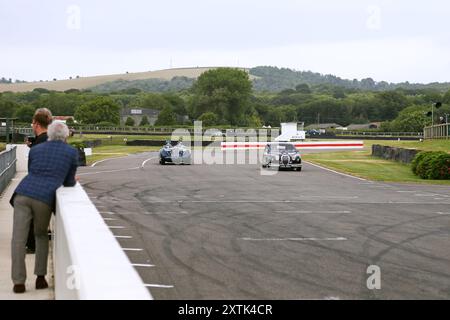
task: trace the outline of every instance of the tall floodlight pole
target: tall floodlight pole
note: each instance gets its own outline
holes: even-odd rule
[[[432,104],[432,121],[431,134],[431,138],[434,138],[434,109],[436,106],[436,109],[440,108],[442,105],[442,103],[441,102],[437,102]]]
[[[9,121],[10,120],[6,119],[6,126],[5,130],[6,134],[6,144],[9,144]]]
[[[434,124],[434,102],[432,105],[432,124],[431,124],[433,128]]]

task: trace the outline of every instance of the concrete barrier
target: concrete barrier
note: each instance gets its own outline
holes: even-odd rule
[[[16,148],[17,168],[17,172],[28,172],[28,158],[30,149],[27,145],[23,144],[18,144],[16,145],[7,145],[7,150],[11,149],[12,148]]]
[[[55,298],[59,300],[73,299],[80,300],[149,300],[153,299],[151,295],[133,266],[99,213],[81,186],[78,183],[75,187],[69,188],[60,187],[57,192],[56,214],[54,224],[55,229],[54,246]]]
[[[420,152],[420,150],[414,149],[407,149],[395,147],[386,146],[378,145],[372,145],[372,156],[379,157],[388,160],[392,160],[404,163],[411,163],[414,158],[416,154]]]

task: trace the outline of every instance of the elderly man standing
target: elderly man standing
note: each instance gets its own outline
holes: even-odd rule
[[[48,127],[48,141],[34,147],[30,150],[28,163],[29,173],[21,182],[15,191],[12,201],[14,208],[14,216],[12,246],[12,278],[14,285],[13,290],[16,294],[25,292],[26,271],[25,258],[26,251],[25,246],[31,219],[34,219],[34,230],[36,242],[35,273],[36,277],[36,289],[44,289],[49,286],[46,280],[49,242],[47,232],[52,212],[55,205],[56,190],[62,185],[67,186],[72,186],[76,184],[75,176],[78,163],[78,151],[65,142],[70,132],[64,123],[55,122]]]

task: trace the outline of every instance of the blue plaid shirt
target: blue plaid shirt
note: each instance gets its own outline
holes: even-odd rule
[[[15,191],[18,194],[32,198],[43,202],[52,207],[54,207],[56,190],[61,186],[72,186],[76,185],[75,176],[78,164],[78,151],[74,148],[62,141],[49,141],[44,143],[37,145],[30,149],[28,165],[28,174],[21,182]]]

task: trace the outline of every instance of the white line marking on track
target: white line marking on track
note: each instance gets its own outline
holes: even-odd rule
[[[115,215],[116,213],[115,212],[107,211],[99,211],[100,214],[104,214]]]
[[[167,212],[144,212],[145,215],[157,215],[174,214],[181,214],[185,215],[189,213],[186,211],[175,212],[169,211],[165,211]]]
[[[450,212],[437,212],[438,215],[450,215]]]
[[[92,164],[91,167],[95,167],[97,164],[102,163],[106,161],[121,159],[126,158],[129,156],[125,156],[121,157],[111,158],[100,160]]]
[[[367,182],[369,180],[362,178],[358,177],[343,173],[330,169],[327,168],[316,164],[314,164],[308,161],[303,161],[303,162],[308,164],[322,169],[336,174],[351,178],[356,179],[358,180]]]
[[[125,227],[123,226],[107,226],[111,229],[125,229]]]
[[[141,168],[142,167],[132,167],[134,168],[129,168],[113,170],[105,171],[92,172],[82,173],[78,174],[78,176],[91,175],[93,175],[105,173],[111,173],[127,171],[137,170]]]
[[[349,239],[342,237],[338,237],[336,238],[240,238],[240,240],[249,241],[344,241]]]
[[[159,288],[174,288],[174,286],[173,285],[169,285],[153,284],[147,284],[143,285],[146,287]]]
[[[123,251],[143,251],[143,249],[139,248],[122,248]]]
[[[291,210],[293,211],[285,210],[278,210],[275,212],[280,213],[311,213],[324,214],[329,213],[333,214],[334,213],[339,214],[352,213],[352,211],[316,211],[298,210]]]
[[[131,239],[134,237],[130,236],[114,236],[115,238],[126,239]]]
[[[181,200],[177,201],[173,200],[145,201],[148,204],[160,204],[183,203],[303,203],[317,200],[311,199],[306,198],[302,200],[234,200],[224,201],[218,200],[196,200],[188,201]],[[417,202],[393,201],[372,201],[368,202],[363,202],[366,203],[375,205],[377,204],[381,205],[392,204],[421,205],[436,205],[436,202]],[[317,197],[318,199],[323,200],[344,200],[357,199],[360,197],[342,197],[338,198],[324,197]],[[438,203],[441,204],[447,204],[448,202],[444,203]]]
[[[132,266],[137,267],[155,267],[155,265],[147,264],[132,264]]]
[[[303,202],[306,200],[192,200],[190,201],[177,201],[180,202],[203,203],[294,203]],[[356,196],[343,197],[323,196],[299,196],[299,198],[310,199],[318,199],[325,200],[329,199],[336,200],[342,200],[357,199],[360,197]]]
[[[106,221],[115,221],[118,219],[112,218],[102,218]]]
[[[144,168],[147,162],[151,161],[152,160],[157,159],[157,157],[151,157],[153,158],[146,159],[146,160],[142,162],[141,167],[142,168]]]
[[[447,203],[426,202],[407,202],[393,201],[390,201],[386,202],[371,202],[371,204],[381,204],[379,205],[388,204],[398,204],[415,205],[429,205],[444,204],[449,204]]]

